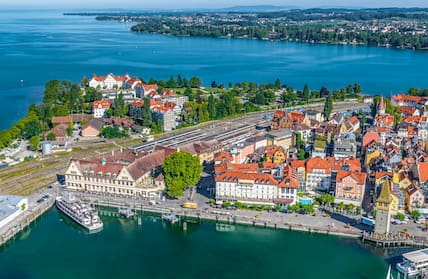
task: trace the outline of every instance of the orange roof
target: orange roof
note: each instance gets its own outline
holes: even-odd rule
[[[165,97],[171,96],[175,96],[177,94],[172,90],[163,90],[161,93],[162,96]]]
[[[333,157],[328,157],[327,160],[332,166],[332,169],[339,171],[343,170],[359,172],[361,171],[361,163],[359,159],[355,157],[351,156],[349,157],[345,157],[337,159],[337,160]]]
[[[288,116],[292,122],[298,123],[302,123],[304,119],[305,115],[300,111],[299,110],[295,110],[292,112],[288,113]]]
[[[306,168],[308,173],[310,173],[314,172],[315,169],[321,169],[325,170],[326,175],[331,173],[331,167],[329,163],[325,160],[321,158],[316,157],[314,158],[310,158],[306,163]]]
[[[142,84],[142,85],[144,89],[144,91],[153,91],[151,90],[155,91],[159,89],[158,88],[157,84]]]
[[[342,182],[343,179],[350,176],[359,184],[365,184],[366,180],[366,173],[360,172],[341,171],[340,170],[337,174],[336,178],[336,182]]]
[[[281,110],[276,110],[274,113],[273,118],[281,118],[285,116],[285,111]]]
[[[167,102],[164,103],[164,107],[166,107],[168,109],[174,109],[176,106],[176,104],[172,102],[167,101]]]
[[[354,126],[358,124],[359,124],[360,121],[359,120],[357,116],[352,116],[349,120],[350,123]]]
[[[416,112],[416,108],[411,107],[407,106],[401,106],[398,108],[398,112],[408,115],[412,115]]]
[[[277,168],[278,167],[278,163],[270,162],[263,162],[263,167],[264,169],[268,169]]]
[[[230,171],[222,174],[216,177],[216,182],[237,182],[240,180],[249,180],[256,184],[274,185],[278,185],[278,182],[271,176],[273,175],[262,173],[247,173]]]
[[[398,94],[400,95],[396,95],[392,96],[392,99],[398,103],[402,102],[419,103],[424,101],[424,98],[419,96],[414,96],[403,94]]]
[[[103,108],[107,109],[110,108],[111,104],[111,101],[107,100],[97,100],[93,102],[93,107],[94,109],[99,108]]]
[[[218,154],[217,155],[214,160],[215,161],[226,161],[230,162],[234,160],[233,156],[228,152],[223,151]]]
[[[388,176],[390,178],[392,178],[392,173],[390,172],[386,172],[378,171],[380,172],[376,172],[376,179],[379,179],[383,177]]]
[[[94,73],[92,76],[92,78],[96,80],[97,81],[104,81],[106,78],[106,76],[98,76]]]
[[[404,122],[407,123],[419,123],[421,121],[421,117],[417,116],[410,116],[406,118],[402,121]]]
[[[370,142],[375,141],[376,143],[380,143],[380,138],[379,134],[373,131],[369,131],[363,136],[362,141],[362,145],[363,147],[367,146]]]
[[[388,126],[392,126],[394,123],[394,116],[390,114],[378,114],[377,116],[376,114],[375,120],[377,124],[384,124]]]
[[[292,160],[290,163],[290,166],[294,169],[301,168],[299,167],[304,167],[306,162],[304,161],[306,160],[300,160],[294,159],[296,160]]]
[[[51,122],[52,124],[69,123],[73,122],[73,120],[71,116],[54,116],[53,118],[52,116]]]
[[[419,177],[419,181],[420,183],[424,183],[428,181],[428,162],[418,162],[417,165],[418,173]]]
[[[271,146],[267,146],[266,150],[266,154],[269,158],[270,157],[274,156],[275,153],[279,151],[284,152],[284,148],[280,146],[273,145]]]
[[[144,106],[144,101],[140,99],[139,99],[135,100],[136,101],[130,103],[130,106],[139,107],[140,107],[140,108]]]

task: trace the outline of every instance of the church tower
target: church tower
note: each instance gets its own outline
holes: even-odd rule
[[[375,233],[384,234],[388,234],[390,230],[391,212],[391,207],[392,199],[390,190],[389,181],[385,181],[379,197],[376,202],[376,212]]]
[[[378,105],[377,115],[378,114],[382,115],[385,114],[386,110],[386,104],[384,100],[383,96],[382,96]]]

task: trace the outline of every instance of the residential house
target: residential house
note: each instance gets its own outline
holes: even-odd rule
[[[135,88],[136,96],[138,98],[142,98],[147,97],[150,93],[155,92],[157,92],[158,88],[157,84],[146,84],[140,83],[142,84],[137,84]]]
[[[285,152],[283,147],[274,145],[266,147],[265,161],[269,163],[275,163],[280,164],[285,162],[286,156]]]
[[[45,134],[45,140],[48,140],[48,135],[52,133],[53,134],[55,135],[55,140],[60,141],[64,141],[67,137],[67,132],[68,124],[59,124],[47,132]]]
[[[156,106],[151,109],[152,117],[153,121],[155,122],[160,121],[162,125],[163,130],[166,131],[170,131],[176,128],[176,116],[173,110],[168,108],[164,106]]]
[[[296,176],[291,167],[287,165],[284,167],[283,172],[284,174],[282,180],[278,184],[278,189],[277,198],[274,199],[275,203],[283,206],[294,205],[297,201],[297,192],[299,185],[298,177]]]
[[[208,162],[206,163],[213,162],[214,158],[214,154],[216,154],[222,150],[222,147],[217,140],[213,139],[215,140],[205,141],[199,141],[179,146],[179,151],[187,152],[195,156],[199,157],[201,163]]]
[[[332,171],[331,166],[325,159],[321,158],[310,158],[306,163],[306,187],[307,191],[328,191],[331,185],[331,175]]]
[[[266,135],[267,142],[267,146],[276,145],[276,146],[280,146],[284,148],[284,150],[288,150],[289,148],[293,146],[293,134],[291,130],[287,128],[285,128],[285,129],[273,131],[267,134]]]
[[[306,186],[306,169],[305,164],[306,164],[305,160],[299,160],[295,159],[290,162],[290,166],[295,174],[297,175],[297,179],[299,183],[299,185],[297,191],[300,192],[305,192],[307,191]]]
[[[273,130],[277,130],[285,128],[290,128],[292,124],[292,122],[288,115],[285,111],[281,110],[276,110],[271,120],[271,129]]]
[[[62,124],[66,124],[73,123],[73,119],[72,116],[53,116],[51,120],[51,122],[53,125]]]
[[[346,171],[341,170],[337,172],[336,179],[335,199],[335,203],[338,203],[342,202],[346,204],[352,204],[359,207],[362,203],[364,196],[366,181],[366,173]]]
[[[414,208],[423,207],[425,203],[425,197],[424,193],[421,189],[421,188],[413,184],[410,185],[410,186],[406,188],[405,193],[405,200],[407,209],[411,212]]]
[[[102,118],[107,116],[106,112],[111,106],[112,105],[111,101],[107,100],[97,100],[93,102],[93,110],[94,118]]]
[[[352,156],[355,157],[356,155],[356,146],[355,135],[351,133],[343,133],[334,139],[334,147],[333,154],[335,158],[348,157]]]
[[[82,127],[81,134],[84,137],[95,137],[99,135],[100,134],[103,127],[103,122],[102,122],[99,120],[94,119],[89,121]]]
[[[116,76],[111,73],[106,76],[98,76],[95,74],[93,74],[92,78],[89,82],[89,86],[94,88],[105,89],[115,89],[122,88],[125,82],[130,78],[128,74],[126,74],[123,76]]]
[[[311,120],[315,120],[319,122],[320,122],[324,121],[324,117],[322,112],[314,110],[305,110],[305,113],[307,117]]]
[[[131,117],[138,119],[142,119],[144,114],[144,101],[140,99],[137,99],[130,103],[129,104],[129,108],[128,112]]]

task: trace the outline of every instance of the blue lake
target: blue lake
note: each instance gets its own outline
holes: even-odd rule
[[[2,120],[0,129],[7,128],[26,113],[29,103],[40,102],[43,92],[44,84],[51,79],[67,79],[79,82],[83,75],[90,76],[94,73],[101,75],[111,72],[118,74],[128,73],[148,80],[149,78],[164,79],[180,74],[187,77],[200,76],[207,87],[213,79],[219,82],[240,81],[272,82],[279,77],[283,83],[301,89],[306,82],[311,89],[318,89],[322,86],[333,88],[343,87],[350,83],[361,83],[364,93],[388,95],[392,92],[407,91],[409,87],[428,87],[428,53],[408,50],[399,50],[373,47],[301,44],[285,42],[273,42],[250,40],[194,38],[131,33],[128,29],[132,25],[113,22],[96,21],[93,17],[63,16],[61,11],[0,11],[0,81],[2,85],[0,91],[0,116]]]

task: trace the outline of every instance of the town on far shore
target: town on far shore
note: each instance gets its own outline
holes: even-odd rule
[[[428,230],[426,199],[428,195],[428,90],[412,89],[406,94],[402,93],[391,97],[360,95],[361,87],[357,83],[331,92],[326,88],[310,91],[307,85],[300,91],[284,85],[278,80],[273,84],[258,85],[251,82],[223,85],[213,81],[210,88],[205,88],[197,76],[188,80],[179,76],[166,81],[151,80],[148,84],[138,77],[94,74],[91,79],[84,77],[81,86],[69,82],[51,81],[47,83],[43,104],[30,107],[29,115],[9,130],[9,142],[5,142],[2,131],[4,167],[0,172],[6,174],[18,161],[14,159],[14,153],[32,152],[28,164],[40,160],[47,162],[52,155],[63,159],[65,170],[56,174],[58,191],[71,191],[88,198],[105,197],[122,201],[138,201],[155,206],[161,205],[173,211],[186,210],[209,214],[223,214],[281,222],[303,226],[313,226],[329,232],[336,230],[377,243],[408,240],[421,245],[428,245],[426,234]],[[43,202],[40,198],[33,206],[26,197],[2,196],[0,207],[14,208],[0,220],[0,230],[23,212]],[[85,152],[65,158],[59,155],[85,146],[96,151],[99,140],[115,143],[115,147],[94,153]],[[197,161],[203,171],[194,180],[181,174],[193,171],[191,159]],[[115,142],[117,138],[132,140],[126,148]],[[13,185],[8,184],[10,188],[2,187],[2,193],[13,193]],[[23,140],[18,135],[11,135],[15,128],[20,129]]]

